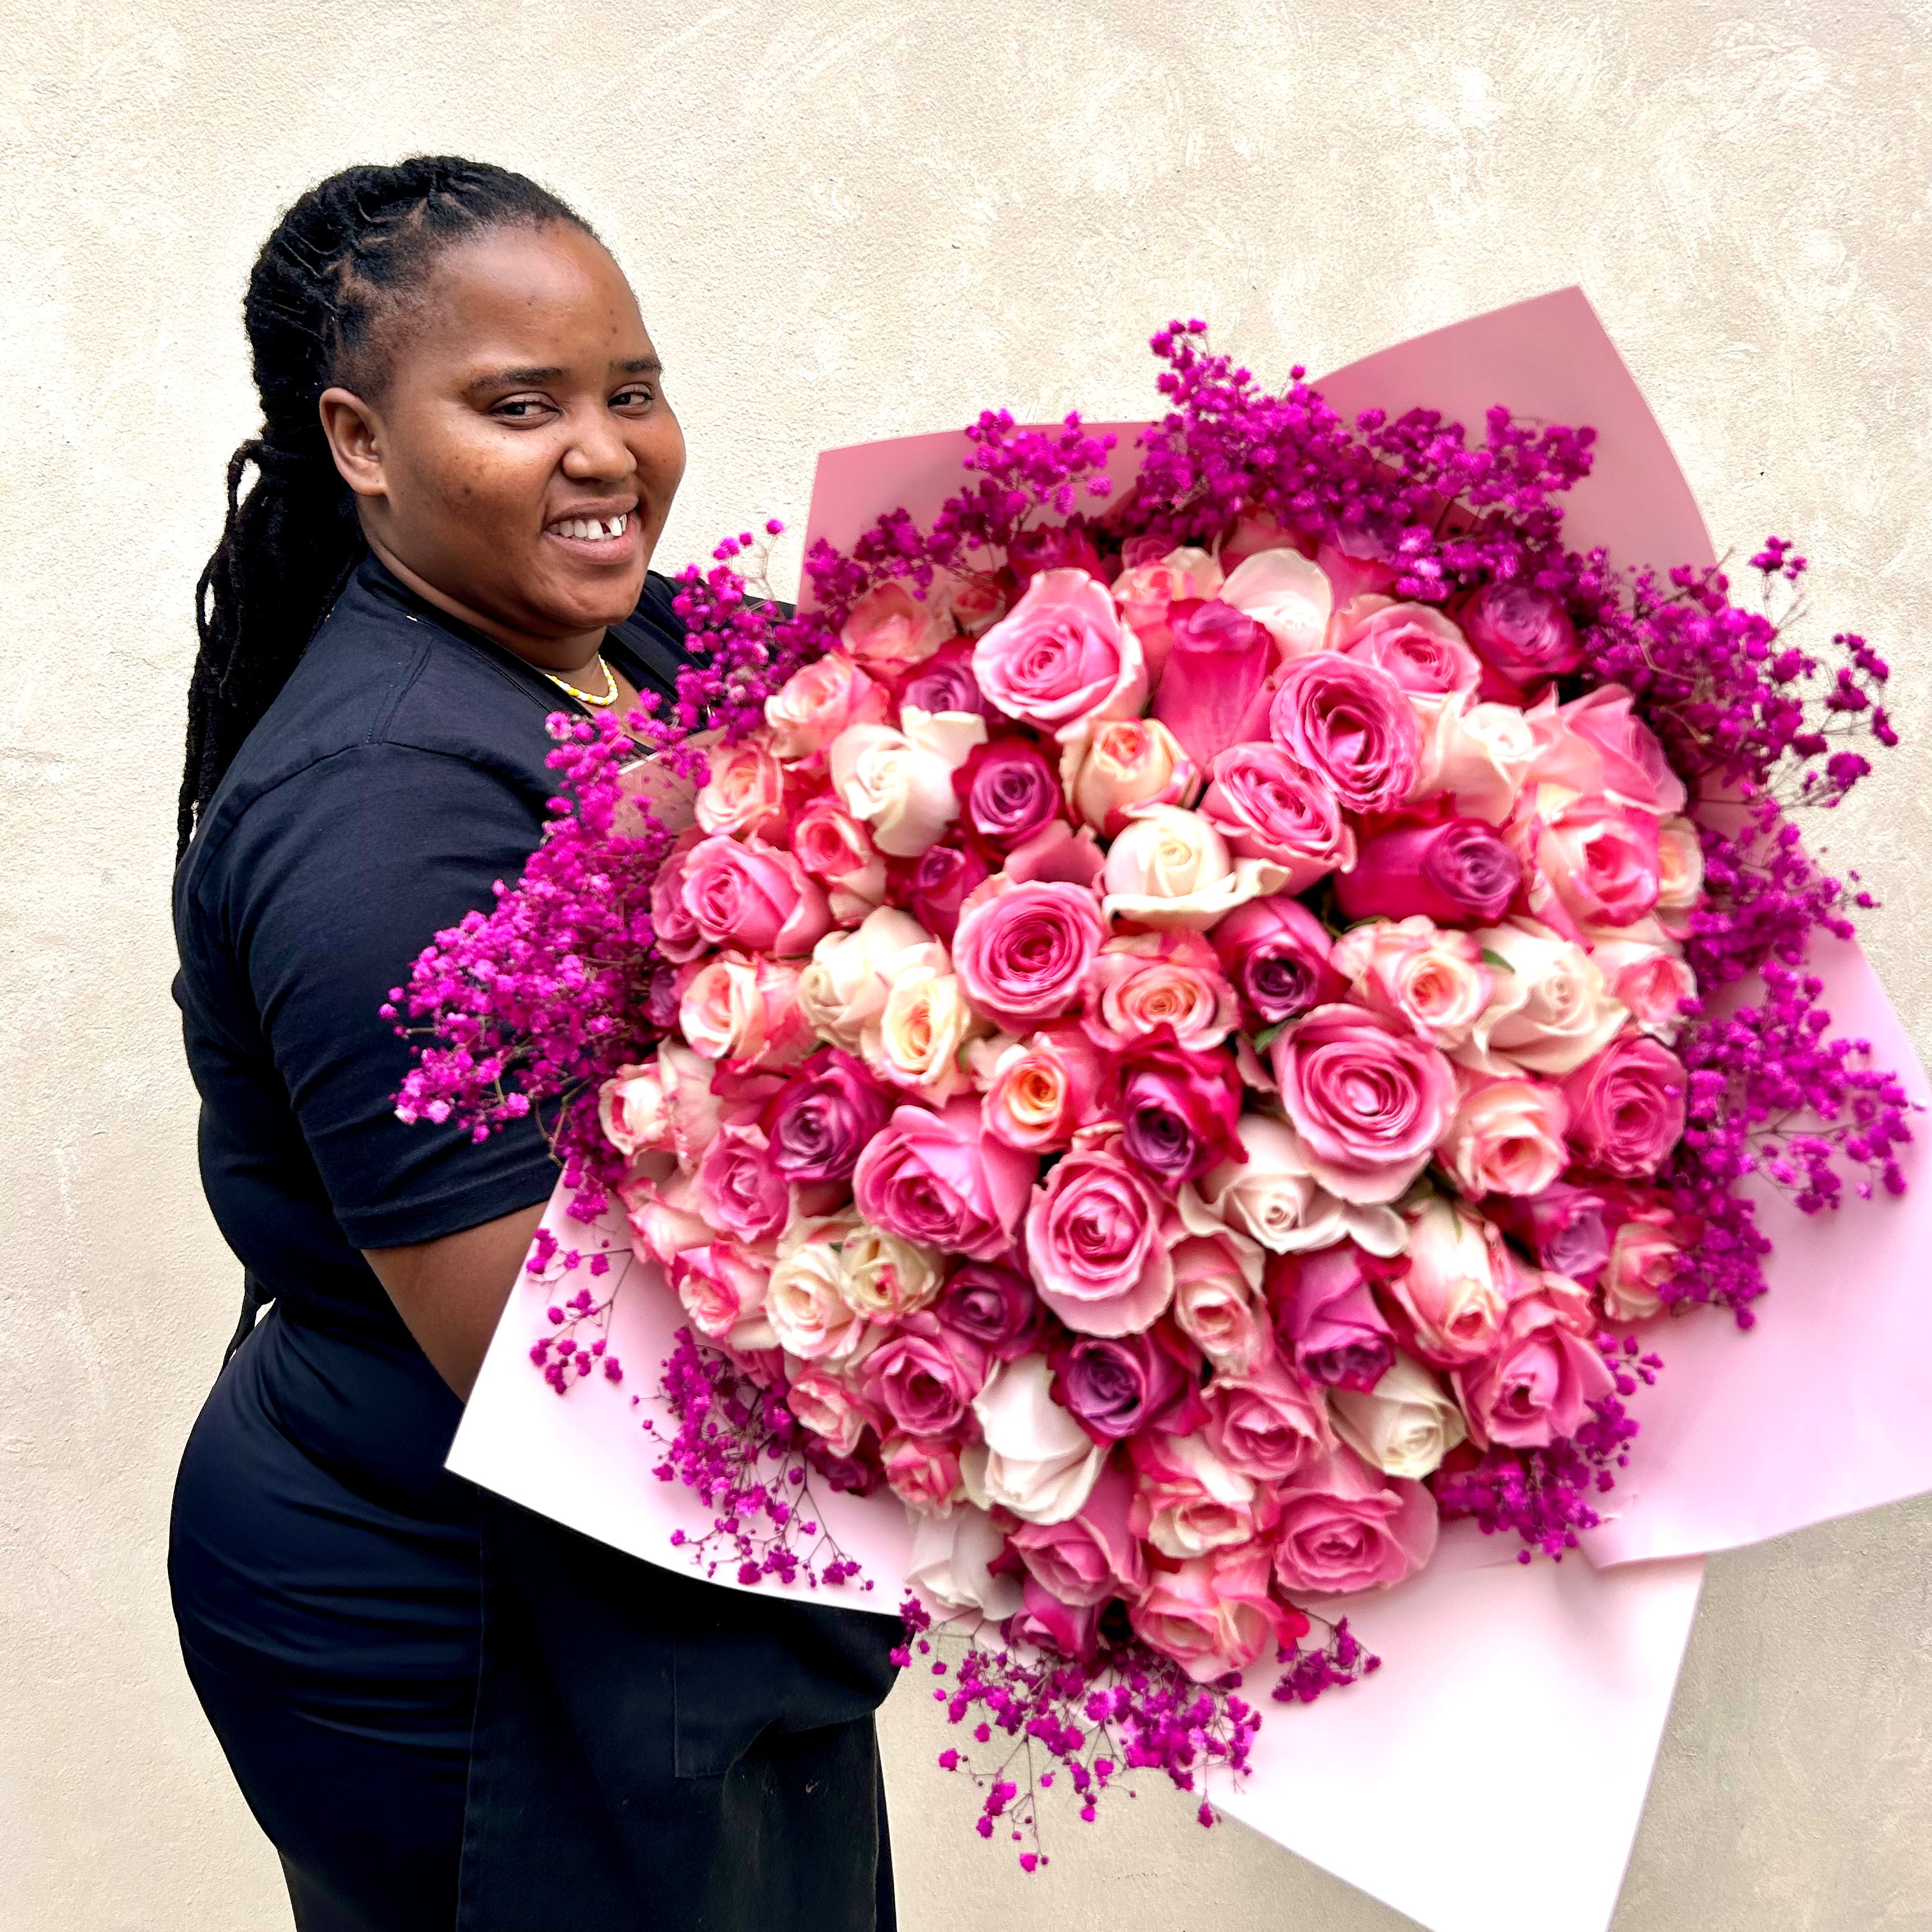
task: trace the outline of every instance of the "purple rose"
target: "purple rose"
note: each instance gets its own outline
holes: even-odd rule
[[[1343,913],[1352,921],[1382,916],[1397,920],[1420,914],[1442,925],[1491,924],[1502,916],[1517,891],[1522,877],[1520,862],[1492,828],[1478,818],[1454,818],[1438,824],[1402,826],[1363,842],[1354,870],[1334,877],[1336,898]]]
[[[802,1432],[802,1455],[812,1468],[824,1478],[831,1489],[862,1496],[872,1494],[884,1477],[876,1437],[868,1430],[856,1449],[849,1455],[840,1455],[830,1442],[808,1431]]]
[[[986,707],[971,668],[970,647],[962,651],[946,650],[925,664],[905,682],[900,695],[901,706],[912,706],[931,712],[950,712],[986,715]]]
[[[956,778],[956,784],[964,801],[967,819],[974,832],[998,851],[1006,853],[1040,832],[1060,814],[1063,802],[1059,783],[1046,755],[1036,744],[1006,737],[976,748]]]
[[[1274,639],[1256,620],[1218,599],[1186,598],[1169,604],[1166,620],[1173,638],[1151,708],[1153,718],[1166,724],[1185,751],[1204,769],[1232,744],[1264,736],[1268,728],[1268,698],[1263,686],[1274,656]]]
[[[849,1181],[866,1144],[884,1126],[896,1103],[860,1063],[842,1051],[830,1048],[807,1063],[767,1103],[764,1120],[773,1164],[790,1182],[802,1184]]]
[[[989,867],[977,851],[943,843],[929,847],[911,867],[905,887],[905,904],[926,929],[950,946],[956,929],[961,905],[970,892],[988,875]]]
[[[1343,998],[1348,982],[1329,962],[1334,941],[1318,918],[1293,898],[1278,896],[1250,901],[1217,922],[1210,936],[1222,968],[1257,1028],[1275,1025],[1299,1017],[1316,1007]]]
[[[1574,670],[1582,662],[1583,652],[1562,603],[1550,593],[1518,581],[1484,584],[1460,602],[1453,613],[1484,668],[1478,698],[1523,706],[1534,700],[1555,676]]]
[[[1123,1124],[1124,1151],[1136,1164],[1169,1190],[1226,1160],[1245,1158],[1235,1135],[1242,1100],[1238,1074],[1229,1056],[1194,1054],[1171,1046],[1156,1046],[1137,1052],[1122,1063],[1118,1115]]]
[[[997,1263],[970,1263],[956,1270],[944,1288],[932,1310],[941,1325],[984,1346],[1004,1361],[1011,1361],[1030,1352],[1039,1333],[1041,1310],[1038,1296],[1030,1282],[1016,1270]]]
[[[1530,1197],[1501,1197],[1487,1205],[1506,1231],[1521,1240],[1544,1269],[1588,1284],[1606,1265],[1610,1256],[1612,1214],[1610,1202],[1603,1191],[1558,1182]]]
[[[1388,1275],[1406,1270],[1406,1261],[1388,1264],[1366,1253],[1352,1241],[1346,1240],[1310,1253],[1282,1256],[1271,1270],[1267,1293],[1275,1315],[1277,1336],[1304,1376],[1313,1383],[1360,1392],[1370,1390],[1396,1360],[1394,1333],[1374,1300],[1373,1285]]]
[[[1081,1336],[1064,1342],[1049,1354],[1054,1397],[1096,1441],[1109,1443],[1155,1427],[1168,1434],[1186,1434],[1199,1426],[1205,1414],[1198,1395],[1203,1360],[1199,1352],[1164,1319],[1144,1332],[1118,1337]]]

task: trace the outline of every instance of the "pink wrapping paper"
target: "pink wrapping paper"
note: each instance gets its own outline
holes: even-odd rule
[[[1721,1313],[1658,1325],[1667,1371],[1634,1405],[1643,1426],[1616,1517],[1589,1538],[1589,1562],[1518,1566],[1509,1543],[1453,1525],[1429,1571],[1392,1592],[1346,1606],[1354,1627],[1388,1660],[1376,1676],[1310,1708],[1270,1708],[1247,1784],[1214,1795],[1227,1811],[1442,1932],[1601,1932],[1613,1907],[1694,1612],[1705,1550],[1730,1547],[1932,1488],[1932,1414],[1917,1376],[1932,1346],[1932,1306],[1916,1256],[1932,1252],[1932,1174],[1923,1145],[1912,1150],[1908,1196],[1809,1220],[1771,1201],[1764,1222],[1777,1244],[1759,1329],[1742,1336]],[[1319,386],[1344,412],[1428,404],[1479,430],[1486,406],[1598,428],[1598,469],[1573,493],[1565,526],[1574,544],[1606,544],[1622,562],[1705,562],[1713,554],[1690,490],[1639,392],[1580,291],[1570,288],[1446,328],[1352,364]],[[647,1561],[681,1568],[671,1530],[702,1531],[706,1519],[680,1486],[656,1481],[638,1430],[681,1311],[662,1284],[640,1279],[619,1301],[612,1340],[628,1370],[622,1390],[593,1382],[560,1400],[528,1362],[550,1292],[525,1282],[513,1293],[448,1459],[454,1472]],[[923,520],[959,483],[966,440],[950,431],[823,453],[806,532],[846,547],[880,510],[902,504]],[[1832,946],[1816,962],[1830,981],[1833,1013],[1927,1098],[1926,1081],[1870,967],[1855,946]],[[877,1585],[865,1606],[889,1610],[899,1598],[910,1540],[896,1500],[822,1498],[824,1517]],[[1508,1856],[1498,1865],[1496,1837],[1443,1791],[1507,1792]],[[557,1199],[545,1220],[566,1244],[622,1244],[620,1220],[584,1230]],[[1118,424],[1114,476],[1131,477],[1138,424]],[[1523,1721],[1538,1739],[1532,1762],[1520,1749]]]

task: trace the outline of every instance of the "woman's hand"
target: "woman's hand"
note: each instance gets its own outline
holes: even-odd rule
[[[459,1396],[467,1401],[492,1335],[544,1210],[541,1203],[524,1207],[494,1220],[431,1240],[382,1250],[364,1250],[363,1254],[430,1362]]]

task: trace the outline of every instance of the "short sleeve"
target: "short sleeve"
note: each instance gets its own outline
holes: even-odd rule
[[[478,1143],[460,1126],[404,1124],[394,1115],[394,1096],[414,1060],[379,1009],[437,932],[494,903],[493,881],[514,884],[541,833],[544,797],[524,779],[455,755],[388,742],[347,748],[308,767],[250,804],[226,855],[232,932],[268,1052],[339,1224],[352,1246],[374,1250],[440,1238],[544,1199],[556,1178],[540,1124],[531,1117]]]

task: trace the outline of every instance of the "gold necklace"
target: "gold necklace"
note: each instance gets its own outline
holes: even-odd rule
[[[596,709],[605,709],[616,702],[620,693],[614,672],[602,658],[600,652],[594,659],[604,674],[608,688],[602,696],[581,689],[556,674],[545,673],[545,676],[563,692],[585,704]]]

